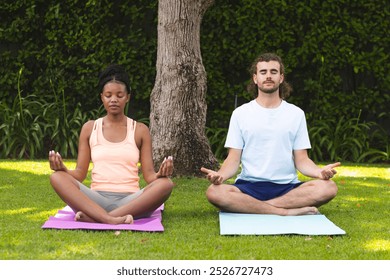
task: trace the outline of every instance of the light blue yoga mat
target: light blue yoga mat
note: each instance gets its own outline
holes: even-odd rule
[[[219,212],[220,226],[220,235],[274,235],[289,234],[312,235],[343,235],[347,233],[337,226],[323,215],[322,214],[312,215],[290,216],[269,215],[261,214],[245,214],[235,213]]]

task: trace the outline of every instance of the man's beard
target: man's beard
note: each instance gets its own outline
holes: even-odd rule
[[[266,88],[262,86],[258,86],[258,89],[263,92],[269,94],[271,94],[275,92],[279,89],[279,84],[271,88]]]

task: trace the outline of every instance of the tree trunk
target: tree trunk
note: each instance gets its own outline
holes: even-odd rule
[[[156,69],[156,80],[151,96],[150,128],[152,137],[153,153],[156,171],[165,157],[170,155],[174,156],[175,176],[195,176],[200,175],[200,167],[216,168],[218,163],[211,150],[205,131],[207,106],[205,97],[207,86],[206,73],[202,61],[200,49],[200,28],[203,15],[214,0],[159,0],[158,15],[158,43]]]

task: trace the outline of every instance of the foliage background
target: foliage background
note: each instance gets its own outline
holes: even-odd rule
[[[235,106],[248,101],[252,98],[245,89],[250,76],[247,70],[250,64],[259,53],[266,51],[276,52],[284,59],[288,80],[295,90],[289,100],[306,111],[313,148],[310,155],[317,161],[339,160],[361,162],[388,162],[390,157],[389,77],[389,6],[386,0],[365,1],[361,0],[290,0],[261,0],[216,0],[214,5],[207,11],[202,26],[201,40],[203,61],[208,75],[208,107],[207,132],[213,149],[219,158],[224,156],[223,142],[230,115]],[[81,1],[6,0],[0,3],[0,136],[0,158],[45,158],[49,149],[61,150],[64,156],[74,157],[76,153],[77,137],[82,123],[87,119],[99,116],[102,112],[96,85],[99,71],[111,63],[120,63],[126,67],[132,79],[133,99],[128,113],[131,117],[147,121],[149,114],[149,96],[154,84],[157,37],[157,0]]]

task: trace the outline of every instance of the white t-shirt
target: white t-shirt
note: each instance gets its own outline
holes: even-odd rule
[[[233,110],[231,118],[225,146],[229,148],[242,149],[242,156],[241,158],[242,170],[236,179],[241,179],[252,182],[261,181],[268,181],[280,184],[295,183],[299,182],[293,158],[293,150],[311,149],[307,128],[306,121],[304,112],[298,107],[283,100],[279,107],[270,109],[265,108],[258,104],[255,99]]]

